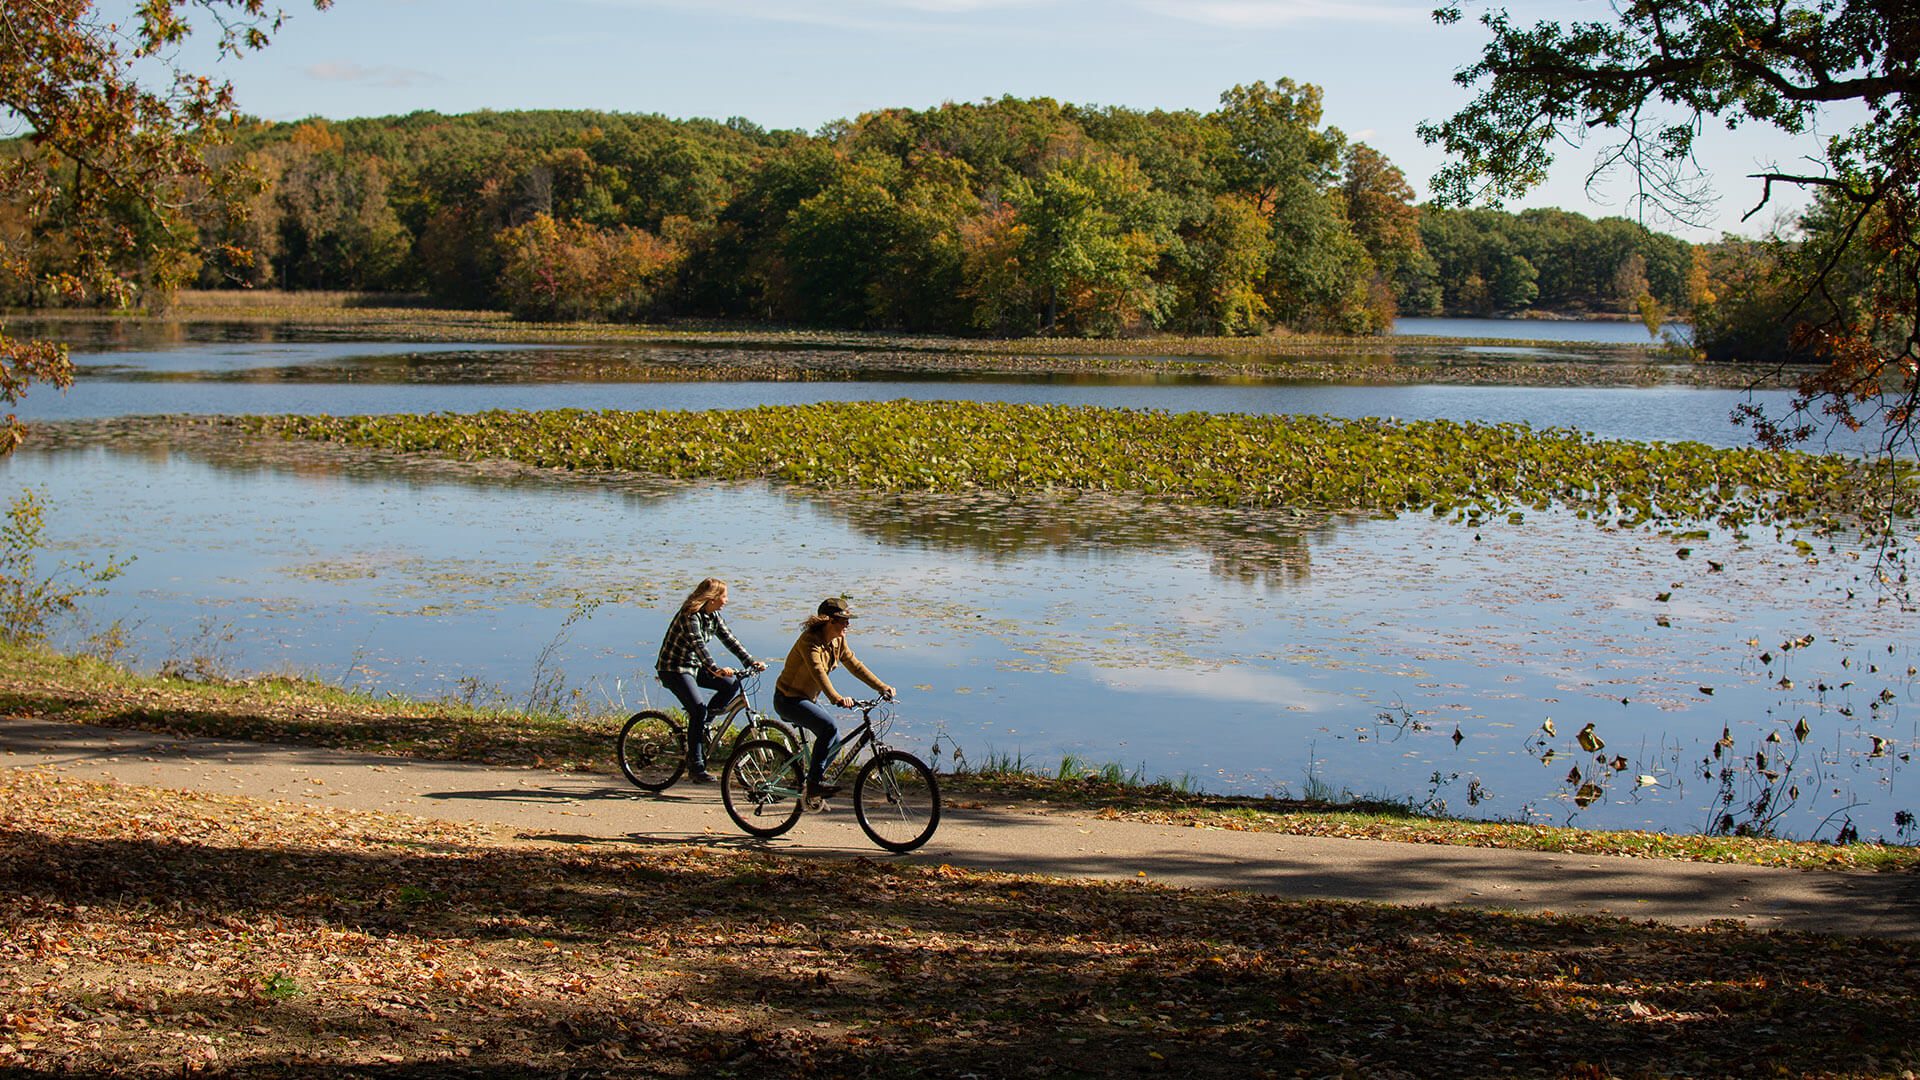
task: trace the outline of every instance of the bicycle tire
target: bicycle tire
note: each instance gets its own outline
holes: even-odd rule
[[[659,792],[669,787],[679,779],[685,768],[685,730],[676,719],[661,710],[646,710],[629,717],[622,729],[615,746],[621,771],[632,784],[644,790]]]
[[[912,851],[927,842],[940,824],[941,801],[937,778],[926,764],[905,751],[889,750],[877,755],[863,766],[856,778],[853,798],[856,818],[868,837],[882,848],[897,853]]]
[[[738,746],[728,759],[721,777],[722,800],[729,816],[745,832],[764,840],[782,835],[793,827],[802,812],[805,783],[804,755],[770,740],[750,740]]]

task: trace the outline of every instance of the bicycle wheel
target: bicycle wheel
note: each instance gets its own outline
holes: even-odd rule
[[[932,836],[939,823],[941,803],[937,780],[928,766],[912,755],[891,749],[878,755],[861,769],[854,784],[854,806],[856,817],[865,833],[878,845],[892,852],[907,852],[919,847]]]
[[[657,792],[670,786],[680,778],[685,764],[685,733],[678,720],[659,710],[647,710],[632,715],[622,729],[617,742],[617,755],[622,772],[636,787]]]
[[[721,778],[721,792],[724,805],[730,817],[743,831],[761,838],[775,838],[793,827],[801,813],[805,779],[804,756],[770,740],[751,740],[740,745],[728,759]]]

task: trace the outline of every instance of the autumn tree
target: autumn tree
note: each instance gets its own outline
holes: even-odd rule
[[[582,222],[557,220],[543,212],[524,224],[502,231],[498,240],[501,251],[500,291],[516,317],[545,321],[578,320],[636,320],[650,313],[684,254],[678,247],[647,232],[624,226],[601,228]]]
[[[1414,193],[1402,172],[1384,154],[1361,142],[1344,148],[1340,186],[1344,212],[1354,236],[1365,249],[1374,270],[1369,292],[1387,297],[1388,317],[1393,314],[1394,300],[1401,296],[1410,297],[1414,311],[1430,312],[1438,299],[1434,265],[1424,248],[1419,229],[1420,211],[1414,204]]]
[[[1026,271],[1023,256],[1029,227],[1021,223],[1015,207],[999,202],[962,223],[959,236],[962,261],[962,293],[969,304],[969,324],[975,330],[999,336],[1030,331],[1034,326],[1033,313],[1038,305],[1034,281]]]
[[[1884,407],[1888,441],[1913,438],[1920,399],[1920,328],[1916,328],[1916,295],[1920,295],[1920,9],[1909,0],[1621,0],[1606,20],[1516,25],[1502,8],[1482,16],[1490,36],[1479,61],[1458,72],[1457,81],[1478,91],[1473,101],[1446,121],[1422,125],[1422,137],[1445,148],[1454,159],[1433,178],[1436,198],[1454,203],[1519,196],[1543,180],[1558,141],[1601,130],[1617,136],[1597,168],[1625,167],[1637,181],[1640,196],[1683,219],[1697,218],[1711,200],[1693,157],[1695,141],[1708,123],[1767,125],[1805,138],[1809,168],[1771,168],[1755,174],[1755,212],[1767,205],[1777,185],[1815,191],[1819,221],[1798,240],[1799,254],[1778,262],[1789,292],[1784,314],[1793,346],[1823,364],[1802,381],[1790,418],[1745,414],[1763,437],[1778,444],[1811,434],[1816,410],[1858,428],[1873,409]],[[1861,121],[1824,141],[1811,133],[1829,105],[1857,105]],[[1453,3],[1434,12],[1443,25],[1459,21],[1462,7]],[[1777,355],[1741,355],[1748,362],[1778,363]],[[1735,331],[1751,341],[1765,336]]]
[[[274,201],[265,212],[271,221],[272,279],[287,288],[380,290],[390,287],[410,249],[412,240],[390,205],[386,165],[371,155],[346,155],[341,137],[324,121],[309,121],[298,126],[290,139],[269,148],[252,160],[274,178]]]
[[[50,230],[63,235],[65,263],[31,271],[50,301],[130,304],[140,283],[130,263],[172,267],[153,287],[167,289],[188,271],[186,260],[166,256],[195,242],[183,199],[196,185],[212,197],[223,197],[219,178],[210,174],[205,151],[226,137],[235,106],[230,84],[182,71],[174,63],[179,47],[194,32],[188,16],[198,13],[215,22],[219,52],[233,57],[264,46],[286,17],[260,0],[148,0],[138,5],[128,26],[111,22],[91,0],[31,0],[8,3],[0,20],[0,121],[26,136],[24,149],[0,162],[0,199],[24,207],[31,232]],[[0,399],[12,406],[31,382],[71,385],[71,368],[64,346],[54,341],[12,339],[0,324]],[[0,234],[0,265],[21,274],[17,234]],[[0,453],[12,452],[23,433],[11,412],[0,430]],[[139,74],[158,64],[170,77],[143,81]],[[332,0],[314,0],[324,10]]]

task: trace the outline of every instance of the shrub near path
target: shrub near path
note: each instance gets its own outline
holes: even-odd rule
[[[1416,1077],[1728,1075],[1895,1076],[1920,1064],[1910,1010],[1920,987],[1920,951],[1910,944],[1658,927],[1618,921],[1403,909],[968,872],[949,867],[783,860],[738,846],[550,844],[392,817],[76,781],[43,770],[4,769],[0,784],[0,1066],[26,1073],[273,1076],[442,1074],[743,1076],[1112,1075]]]

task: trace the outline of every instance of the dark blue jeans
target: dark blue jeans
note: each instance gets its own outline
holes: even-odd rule
[[[823,707],[808,699],[780,694],[776,692],[774,696],[775,711],[780,717],[807,730],[813,737],[813,747],[809,768],[808,783],[810,787],[820,787],[827,756],[826,751],[837,736],[837,728],[831,716]]]
[[[710,716],[723,711],[739,691],[739,679],[735,677],[721,677],[704,670],[695,675],[679,671],[658,673],[659,680],[679,700],[688,719],[688,764],[690,770],[704,769],[708,722]],[[699,688],[716,691],[710,700],[702,703]]]

